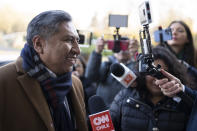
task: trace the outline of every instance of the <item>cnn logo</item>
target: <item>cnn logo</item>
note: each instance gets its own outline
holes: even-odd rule
[[[107,114],[106,115],[102,115],[104,116],[94,118],[93,121],[94,125],[98,126],[99,125],[103,124],[107,122],[109,122],[109,118]]]

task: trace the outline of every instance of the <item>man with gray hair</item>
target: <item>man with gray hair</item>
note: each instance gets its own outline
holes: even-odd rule
[[[87,131],[86,117],[85,110],[84,97],[82,85],[80,81],[77,77],[71,75],[72,67],[75,62],[77,57],[81,53],[78,45],[79,37],[75,27],[72,22],[71,16],[66,12],[59,10],[53,10],[41,13],[32,19],[27,28],[27,42],[22,50],[19,58],[14,62],[0,68],[0,131],[77,131]]]

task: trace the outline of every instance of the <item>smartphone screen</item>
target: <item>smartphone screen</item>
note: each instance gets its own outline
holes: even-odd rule
[[[163,38],[163,42],[167,41],[167,40],[171,40],[172,38],[172,33],[170,28],[169,28],[162,30],[158,30],[154,32],[154,38],[155,42],[162,42],[160,39],[162,36]],[[160,36],[161,34],[161,37]]]

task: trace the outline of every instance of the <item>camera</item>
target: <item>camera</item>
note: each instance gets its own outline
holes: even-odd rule
[[[92,44],[93,35],[93,32],[81,30],[79,30],[77,28],[77,32],[79,37],[79,43],[81,47],[89,47],[87,46]],[[85,44],[86,43],[88,44]]]
[[[139,34],[140,38],[141,49],[142,53],[138,55],[139,68],[139,72],[142,74],[146,75],[150,75],[159,79],[163,78],[164,76],[160,71],[161,66],[159,65],[155,66],[154,63],[154,59],[153,57],[151,40],[149,30],[149,25],[152,21],[151,17],[150,6],[148,1],[144,1],[139,7],[139,9],[140,21],[143,26],[143,30],[140,30]]]
[[[155,42],[159,42],[162,43],[168,41],[166,40],[171,40],[172,38],[172,33],[171,28],[163,29],[163,31],[161,27],[160,26],[159,30],[155,31],[154,34],[154,38]]]
[[[144,1],[143,3],[139,5],[139,13],[140,21],[141,25],[147,25],[151,23],[152,21],[151,15],[150,6],[148,1]]]
[[[110,14],[109,17],[109,27],[116,27],[116,31],[114,32],[117,33],[113,35],[114,39],[115,40],[108,40],[107,42],[108,46],[108,50],[109,49],[116,53],[120,52],[122,49],[123,51],[126,50],[128,48],[129,40],[127,37],[125,40],[125,37],[121,37],[121,34],[120,36],[119,31],[120,27],[128,27],[128,15],[114,15]]]
[[[81,34],[79,29],[78,31],[77,29],[77,32],[79,36],[79,44],[84,44],[85,40],[85,35]]]

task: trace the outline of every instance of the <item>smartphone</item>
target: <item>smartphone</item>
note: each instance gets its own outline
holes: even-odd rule
[[[123,27],[128,27],[128,15],[114,15],[110,14],[109,17],[109,24],[107,24],[111,27],[120,27],[118,28]]]
[[[154,34],[154,38],[155,42],[165,42],[169,40],[172,40],[172,33],[171,28],[166,28],[168,29],[159,30],[155,31]]]

